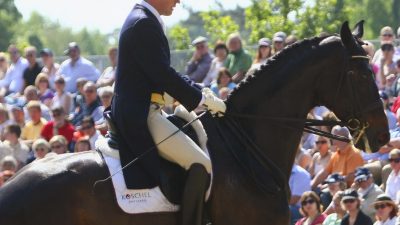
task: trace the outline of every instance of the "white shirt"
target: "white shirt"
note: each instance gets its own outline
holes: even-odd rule
[[[377,221],[373,224],[376,225],[396,225],[397,216],[396,216],[391,219],[388,218],[386,221]]]
[[[11,64],[11,65],[6,74],[4,78],[0,82],[0,87],[3,87],[8,88],[9,91],[13,93],[22,92],[24,87],[24,83],[23,74],[26,68],[28,68],[28,62],[25,58],[21,57],[20,57],[16,63]]]
[[[142,0],[139,4],[143,6],[149,10],[157,19],[161,25],[163,29],[164,33],[166,33],[166,27],[162,19],[160,14],[159,13],[153,6],[146,2],[147,1]]]
[[[99,77],[100,74],[93,64],[93,63],[83,57],[80,57],[75,63],[72,67],[71,60],[72,59],[68,59],[62,63],[58,72],[58,75],[62,75],[66,82],[65,91],[72,93],[76,93],[77,91],[76,82],[78,78],[85,78],[90,81],[96,82]]]
[[[400,191],[400,172],[396,175],[394,171],[392,171],[389,176],[386,183],[386,193],[391,199],[397,203],[397,198],[399,194],[398,194]]]

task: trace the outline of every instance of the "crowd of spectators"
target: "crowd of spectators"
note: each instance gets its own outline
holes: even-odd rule
[[[32,46],[25,48],[22,55],[15,45],[10,45],[6,54],[0,51],[0,186],[19,169],[36,160],[58,154],[87,151],[95,147],[95,142],[106,134],[107,126],[103,117],[103,110],[111,104],[117,61],[118,50],[114,47],[109,50],[110,65],[101,75],[92,62],[80,55],[79,45],[72,41],[64,52],[69,58],[60,64],[55,63],[53,52],[49,49],[44,49],[39,52]],[[301,225],[319,225],[350,224],[354,225],[383,224],[388,225],[395,224],[400,200],[400,109],[400,46],[396,46],[394,30],[389,27],[383,27],[380,33],[380,47],[376,50],[374,45],[370,42],[363,46],[370,58],[370,64],[375,74],[376,81],[389,123],[391,134],[391,141],[377,152],[368,154],[356,148],[352,142],[346,143],[312,134],[304,134],[300,143],[289,182],[291,190],[290,207],[292,224]],[[277,32],[271,39],[266,37],[259,40],[257,50],[253,58],[243,47],[243,40],[238,33],[231,34],[225,42],[219,41],[213,45],[212,52],[207,38],[199,37],[193,40],[194,54],[188,62],[185,72],[192,80],[210,88],[220,98],[225,99],[238,83],[259,69],[267,60],[285,47],[297,41],[294,35],[287,36],[284,32]],[[310,112],[309,117],[319,119],[330,119],[336,116],[325,107],[317,107]],[[350,131],[344,127],[336,126],[331,128],[321,127],[335,135],[350,137]],[[400,36],[400,27],[396,34]]]

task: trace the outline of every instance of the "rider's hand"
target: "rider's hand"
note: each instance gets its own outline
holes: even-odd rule
[[[212,91],[208,88],[204,88],[202,91],[204,98],[204,105],[210,110],[212,114],[216,114],[220,116],[226,111],[226,106],[223,100],[222,100],[214,95],[213,91]]]

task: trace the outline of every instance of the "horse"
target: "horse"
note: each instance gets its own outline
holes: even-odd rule
[[[343,22],[339,35],[306,39],[289,46],[266,62],[260,69],[240,83],[226,101],[227,109],[224,117],[213,117],[208,114],[201,118],[209,138],[208,147],[213,165],[213,184],[210,198],[207,204],[209,217],[213,225],[265,225],[289,224],[289,214],[288,201],[289,197],[288,182],[295,156],[303,131],[307,115],[314,106],[324,105],[334,112],[341,121],[354,130],[361,130],[368,140],[371,150],[376,151],[389,141],[388,125],[384,111],[366,54],[362,48],[363,22],[359,22],[352,33],[347,22]],[[179,213],[151,213],[130,215],[123,212],[117,205],[111,182],[106,182],[93,191],[93,183],[110,175],[99,153],[93,150],[85,153],[67,154],[43,159],[23,168],[0,189],[0,224],[15,225],[29,224],[34,225],[106,225],[110,224],[127,225],[178,225],[180,217]]]

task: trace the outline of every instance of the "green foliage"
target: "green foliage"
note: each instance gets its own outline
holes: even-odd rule
[[[16,25],[22,16],[16,7],[13,0],[1,0],[0,3],[0,32],[1,30],[0,39],[0,50],[4,50],[8,48],[9,42],[14,35]]]
[[[228,36],[232,33],[240,31],[239,30],[239,25],[233,20],[231,16],[227,15],[223,17],[219,11],[211,10],[212,11],[204,12],[200,13],[202,19],[204,23],[204,27],[207,34],[209,38],[211,43],[214,43],[219,40],[226,40]]]
[[[354,13],[351,7],[344,5],[344,0],[316,0],[314,7],[307,7],[304,12],[299,17],[297,27],[298,35],[303,38],[315,36],[322,32],[333,33],[338,33],[339,30],[343,22],[349,19],[349,14]]]
[[[267,37],[272,37],[274,33],[279,31],[283,31],[288,34],[292,33],[295,27],[295,22],[289,18],[294,16],[296,16],[301,8],[303,1],[301,0],[252,0],[252,5],[248,7],[245,11],[246,20],[245,27],[251,31],[249,39],[251,43],[256,43],[260,38]]]
[[[170,29],[169,30],[168,35],[171,45],[171,49],[178,50],[185,50],[189,48],[191,41],[189,34],[189,30],[188,29],[184,27],[179,25],[176,25]]]
[[[102,55],[106,53],[109,45],[107,36],[102,34],[97,30],[91,31],[85,28],[80,31],[76,32],[69,28],[63,27],[58,23],[52,21],[36,12],[33,12],[27,21],[21,21],[17,26],[14,37],[12,40],[21,49],[28,45],[32,45],[38,48],[39,50],[45,47],[52,49],[56,55],[62,55],[69,42],[76,41],[80,46],[83,55]]]

